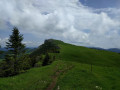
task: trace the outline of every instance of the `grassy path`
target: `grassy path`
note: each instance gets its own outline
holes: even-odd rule
[[[67,71],[72,69],[74,67],[72,66],[68,66],[64,68],[61,70],[60,71],[57,64],[57,66],[55,72],[55,73],[52,77],[52,82],[51,82],[46,90],[53,90],[55,88],[58,78],[60,75],[61,74],[63,74],[67,72]],[[58,85],[57,90],[59,90],[60,89]]]

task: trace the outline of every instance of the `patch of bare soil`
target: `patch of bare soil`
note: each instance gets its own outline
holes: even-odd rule
[[[59,77],[61,73],[65,73],[69,70],[73,68],[73,66],[69,66],[71,67],[67,67],[62,70],[56,70],[55,74],[54,75],[53,77],[52,75],[52,81],[46,90],[53,90],[55,88],[58,78]],[[57,90],[61,89],[59,88],[58,86]]]

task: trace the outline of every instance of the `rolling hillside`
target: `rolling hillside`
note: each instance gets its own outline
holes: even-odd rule
[[[60,58],[61,56],[62,60],[68,61],[72,61],[81,63],[90,64],[104,66],[112,66],[119,67],[120,65],[119,66],[120,62],[120,54],[108,51],[100,50],[90,49],[85,47],[77,46],[69,44],[63,43],[58,44],[60,45],[61,49]]]
[[[55,61],[50,65],[43,67],[32,68],[25,73],[16,76],[5,78],[0,78],[0,90],[120,90],[120,77],[119,79],[120,73],[120,55],[116,53],[102,50],[97,50],[79,46],[68,44],[58,40],[52,40],[60,46],[60,53],[55,54],[56,56],[56,61]]]

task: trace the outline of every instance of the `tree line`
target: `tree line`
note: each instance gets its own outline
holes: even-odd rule
[[[29,69],[36,66],[45,66],[50,64],[55,60],[55,56],[50,56],[49,53],[59,53],[59,49],[60,49],[58,45],[54,43],[52,39],[46,40],[45,39],[44,44],[40,45],[38,49],[37,49],[33,52],[31,54],[27,54],[26,52],[26,48],[25,44],[22,43],[23,39],[24,39],[22,33],[21,35],[17,27],[14,27],[12,31],[12,33],[9,38],[8,41],[7,43],[6,41],[6,49],[8,49],[9,54],[6,54],[5,59],[0,62],[0,77],[6,77],[15,75],[25,72]]]

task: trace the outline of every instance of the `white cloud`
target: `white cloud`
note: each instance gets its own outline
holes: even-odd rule
[[[0,44],[1,46],[5,46],[7,41],[8,41],[8,40],[7,36],[6,38],[0,38]]]
[[[39,42],[33,41],[23,41],[23,43],[27,46],[31,47],[35,47],[43,43]]]
[[[42,44],[42,42],[34,41],[23,41],[22,43],[26,45],[27,46],[31,47],[35,47],[41,44]],[[0,44],[3,48],[4,47],[6,46],[6,42],[8,42],[8,38],[7,37],[5,38],[0,38]]]
[[[25,32],[28,32],[38,36],[39,37],[49,38],[50,37],[64,40],[65,41],[81,45],[83,43],[87,44],[89,47],[89,45],[106,48],[113,47],[115,47],[120,48],[120,39],[120,35],[117,33],[120,33],[120,18],[119,20],[120,9],[111,9],[109,8],[101,10],[96,10],[82,5],[79,1],[80,0],[18,0],[0,0],[0,30],[7,27],[6,22],[9,22],[12,26],[16,26]]]

